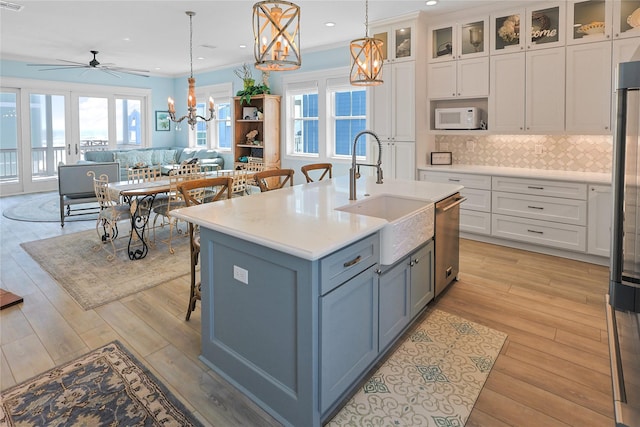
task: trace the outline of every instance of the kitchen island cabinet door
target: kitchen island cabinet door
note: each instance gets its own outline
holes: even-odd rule
[[[386,271],[381,272],[379,279],[379,299],[380,303],[379,314],[379,350],[383,351],[392,340],[403,330],[410,320],[410,270],[411,268],[409,258],[404,258],[397,264]]]
[[[411,309],[410,318],[414,318],[434,297],[434,257],[433,240],[426,245],[411,255],[409,262],[411,269],[411,299],[410,297]]]
[[[378,280],[374,265],[324,296],[320,300],[320,337],[321,342],[320,371],[320,412],[324,413],[362,374],[378,355]]]

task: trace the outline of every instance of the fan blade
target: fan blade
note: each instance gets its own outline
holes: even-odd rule
[[[55,66],[52,68],[44,68],[37,71],[41,71],[58,70],[64,70],[82,68],[92,68],[85,65],[79,66],[81,65],[76,66],[72,66],[70,65],[68,66]]]
[[[102,67],[101,66],[100,70],[106,73],[118,78],[121,78],[121,76],[113,72],[106,68]]]
[[[62,64],[58,63],[59,64],[26,64],[29,66],[60,66],[64,67],[77,66],[83,66],[88,67],[88,65],[80,63],[73,63],[74,65],[68,64],[70,65],[65,64]]]
[[[148,73],[151,71],[147,70],[139,69],[126,67],[112,66],[108,66],[110,67],[105,67],[114,70],[123,71],[127,71],[144,73]]]
[[[67,63],[81,65],[88,66],[88,64],[87,63],[83,63],[75,61],[66,60],[60,59],[56,59],[59,61],[65,62]]]
[[[128,74],[143,77],[150,77],[147,75],[141,73],[147,72],[149,71],[141,70],[140,71],[133,69],[123,68],[119,68],[109,67],[108,69],[113,71],[115,72]]]

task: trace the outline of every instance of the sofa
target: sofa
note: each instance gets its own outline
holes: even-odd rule
[[[88,162],[84,164],[64,165],[58,165],[59,206],[61,227],[64,227],[64,221],[66,216],[90,214],[96,212],[98,208],[97,204],[92,207],[84,204],[97,202],[94,189],[93,177],[87,175],[87,171],[93,171],[97,177],[103,174],[107,175],[110,181],[118,181],[120,174],[120,165],[116,162],[100,162],[98,163]],[[86,205],[73,210],[72,205]]]
[[[160,166],[163,175],[168,175],[173,166],[192,159],[197,158],[201,166],[210,167],[219,166],[220,170],[224,168],[224,160],[217,151],[204,148],[172,147],[156,148],[154,147],[129,150],[117,150],[89,151],[84,154],[85,160],[78,163],[112,162],[116,162],[120,164],[120,180],[127,180],[127,169],[136,165],[153,166]]]

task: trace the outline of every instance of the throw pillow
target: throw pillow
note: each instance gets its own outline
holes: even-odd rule
[[[137,157],[132,151],[123,151],[114,153],[114,160],[118,162],[123,168],[132,167],[138,162]]]
[[[145,150],[146,151],[138,150],[132,150],[133,153],[134,151],[137,158],[136,164],[137,163],[146,166],[151,166],[153,165],[152,158],[153,151]]]

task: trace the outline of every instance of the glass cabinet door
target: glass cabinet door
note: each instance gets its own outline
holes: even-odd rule
[[[455,33],[453,24],[433,29],[430,34],[431,38],[431,49],[430,62],[434,62],[445,61],[455,59],[454,52],[455,41],[454,38]]]
[[[614,29],[614,38],[640,37],[640,0],[615,0],[613,3]]]
[[[564,5],[561,4],[548,8],[527,10],[528,15],[527,20],[527,33],[526,48],[531,49],[552,47],[564,43],[564,27],[565,23],[564,16]]]
[[[611,25],[612,21],[611,16],[613,7],[611,1],[599,0],[588,0],[584,1],[575,1],[568,4],[568,44],[583,43],[597,41],[602,41],[610,38],[612,33]]]
[[[525,12],[523,8],[522,10],[516,10],[492,16],[493,32],[491,39],[491,53],[494,54],[508,53],[524,49],[524,37],[521,36],[524,29],[524,20]]]
[[[462,24],[458,26],[459,34],[457,38],[459,43],[458,50],[458,58],[462,58],[480,56],[486,56],[488,53],[488,41],[487,37],[488,29],[488,18],[476,21]]]
[[[410,25],[405,27],[397,28],[394,29],[394,55],[396,59],[408,58],[412,57],[412,48],[411,39],[412,33]]]
[[[382,50],[382,57],[385,62],[399,60],[397,61],[414,60],[412,24],[408,23],[406,24],[401,24],[390,27],[379,28],[374,31],[373,38],[383,41]]]

